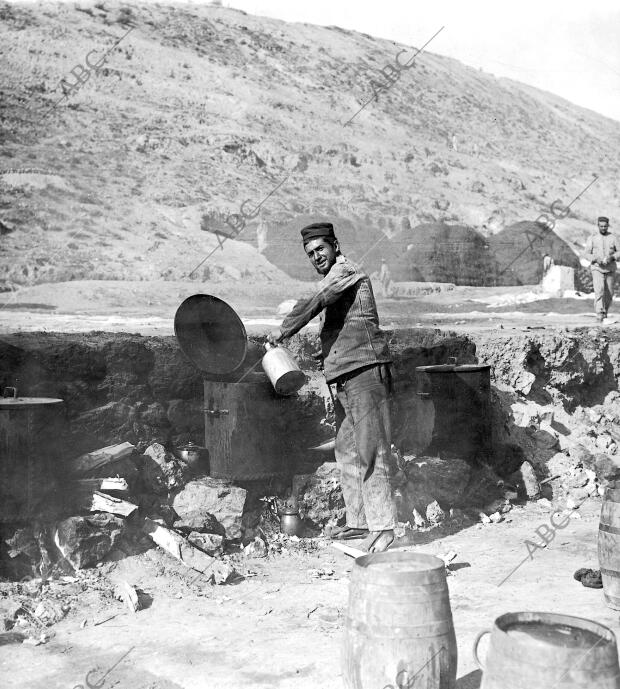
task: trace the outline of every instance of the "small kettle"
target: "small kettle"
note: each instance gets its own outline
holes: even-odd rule
[[[293,395],[303,386],[306,381],[306,376],[301,370],[291,353],[287,349],[280,345],[276,346],[266,343],[265,346],[266,352],[262,359],[262,365],[263,369],[269,378],[276,392],[280,395],[286,396]]]
[[[283,508],[278,510],[278,514],[280,519],[280,531],[285,534],[290,535],[300,536],[303,531],[303,522],[300,516],[298,506],[295,500],[285,503]]]

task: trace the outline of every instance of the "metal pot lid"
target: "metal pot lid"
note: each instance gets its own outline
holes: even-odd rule
[[[201,451],[207,449],[202,446],[196,444],[190,441],[185,444],[181,445],[176,448],[179,451]]]
[[[456,373],[463,372],[473,372],[489,370],[491,366],[487,364],[471,364],[467,365],[460,365],[455,368]]]
[[[0,410],[7,409],[23,409],[54,405],[64,403],[63,399],[56,398],[22,397],[12,397],[8,398],[0,398]]]
[[[455,370],[456,366],[453,364],[441,364],[439,365],[435,365],[419,366],[414,369],[418,372],[430,373],[439,372],[451,372]]]
[[[245,358],[247,350],[247,335],[244,325],[232,307],[222,300],[211,295],[197,294],[186,298],[177,309],[174,320],[175,335],[182,351],[200,371],[208,374],[221,375],[231,373],[240,367]]]

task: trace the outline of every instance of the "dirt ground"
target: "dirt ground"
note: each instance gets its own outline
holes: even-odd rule
[[[110,603],[110,615],[119,615],[95,627],[92,620],[105,618],[107,613],[84,602],[55,627],[54,639],[38,647],[15,644],[0,647],[0,671],[5,689],[82,689],[89,686],[110,689],[199,689],[240,688],[334,689],[342,687],[340,655],[352,559],[325,545],[312,552],[297,551],[246,562],[252,575],[234,585],[214,586],[191,583],[193,573],[179,571],[169,556],[152,549],[103,567],[110,580],[125,578],[152,597],[151,606],[134,614],[123,611],[119,604]],[[448,581],[458,645],[458,689],[478,689],[481,675],[472,657],[471,646],[478,632],[489,627],[498,615],[511,611],[549,611],[591,618],[619,632],[618,614],[606,606],[602,591],[582,587],[571,575],[578,567],[597,567],[596,540],[600,500],[586,501],[546,550],[536,550],[502,585],[502,580],[528,555],[524,540],[537,540],[535,529],[549,520],[549,508],[537,503],[512,509],[501,524],[477,524],[451,534],[440,528],[415,535],[416,543],[400,548],[440,555],[452,550],[458,554]],[[332,568],[335,574],[324,579],[312,577],[311,569]]]
[[[249,332],[264,332],[278,326],[294,300],[303,296],[313,286],[299,281],[296,288],[288,290],[277,284],[266,285],[249,295],[242,284],[226,282],[212,284],[195,282],[153,281],[75,281],[62,283],[43,284],[0,295],[0,332],[33,331],[82,332],[93,330],[112,332],[133,332],[145,335],[173,335],[174,314],[181,302],[190,295],[201,293],[212,294],[223,299],[233,307],[243,320]],[[451,290],[412,298],[397,299],[377,297],[381,325],[386,329],[421,326],[447,327],[458,332],[477,330],[587,327],[596,323],[592,295],[569,298],[544,297],[538,285],[527,286],[482,288],[458,287]],[[610,316],[620,319],[617,302],[612,305]],[[317,328],[316,321],[308,327]],[[288,309],[282,302],[289,302]]]

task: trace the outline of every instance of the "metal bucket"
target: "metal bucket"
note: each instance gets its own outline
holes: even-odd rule
[[[176,311],[174,322],[175,335],[183,352],[198,369],[204,373],[217,376],[232,374],[240,368],[246,356],[247,348],[247,335],[244,325],[234,310],[224,301],[211,295],[197,294],[186,298]]]
[[[294,394],[303,386],[306,381],[306,377],[299,367],[293,356],[288,350],[281,346],[273,346],[268,343],[265,346],[267,350],[262,360],[262,365],[263,369],[268,376],[277,394],[286,396]]]
[[[601,624],[584,618],[543,612],[519,612],[505,614],[496,619],[492,630],[481,632],[474,643],[474,656],[483,673],[480,689],[529,689],[536,687],[571,689],[620,689],[620,673],[616,640],[613,631]],[[484,662],[478,656],[478,645],[484,634],[490,634],[490,642]]]

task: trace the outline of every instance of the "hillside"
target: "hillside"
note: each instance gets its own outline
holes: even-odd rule
[[[453,225],[486,237],[501,233],[503,264],[522,251],[522,240],[502,229],[523,221],[533,221],[558,197],[568,204],[597,174],[601,177],[572,208],[569,217],[557,221],[555,232],[572,246],[584,239],[598,213],[617,214],[620,123],[525,85],[496,77],[432,53],[432,43],[393,87],[368,106],[347,127],[342,126],[372,94],[370,82],[403,46],[339,28],[292,24],[219,7],[95,3],[0,5],[0,144],[0,257],[4,289],[65,280],[195,280],[221,286],[242,282],[250,294],[257,284],[272,282],[285,287],[313,275],[300,253],[298,230],[303,221],[327,217],[336,222],[345,251],[374,271],[383,256],[401,256],[402,247],[424,245],[425,224]],[[246,211],[259,204],[290,173],[241,233],[192,272],[217,243],[213,230],[231,231],[223,221],[247,199]],[[47,114],[63,94],[59,81],[75,84],[71,69],[97,59],[132,27],[101,68]],[[480,245],[477,238],[467,256]]]

